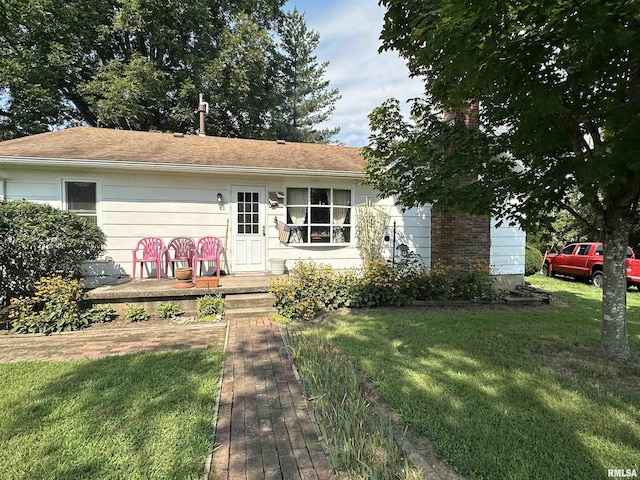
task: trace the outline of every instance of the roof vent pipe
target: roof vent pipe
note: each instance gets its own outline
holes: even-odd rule
[[[209,112],[209,104],[203,101],[203,94],[199,94],[199,106],[198,108],[200,125],[199,132],[199,136],[203,137],[206,136],[205,129],[205,113],[208,114]]]

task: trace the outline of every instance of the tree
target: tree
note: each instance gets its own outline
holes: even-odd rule
[[[238,29],[259,31],[263,37],[275,28],[282,14],[280,10],[285,0],[245,0],[234,2],[221,2],[213,0],[71,0],[63,2],[48,0],[5,0],[0,5],[0,111],[0,134],[4,139],[46,131],[51,127],[78,124],[140,130],[192,131],[199,92],[210,98],[221,90],[215,84],[204,82],[208,70],[218,62],[229,59],[229,30]],[[251,102],[263,102],[261,108],[267,112],[271,105],[266,96],[258,94]],[[262,76],[261,68],[255,69],[253,59],[244,74]],[[238,129],[221,130],[218,135],[238,135]],[[247,78],[246,84],[261,83],[263,79]]]
[[[273,134],[276,138],[285,140],[312,143],[328,143],[331,137],[339,132],[339,128],[317,130],[315,126],[327,120],[335,108],[335,103],[340,97],[338,89],[329,89],[329,81],[323,79],[329,62],[318,64],[317,59],[313,52],[318,47],[319,37],[317,32],[307,29],[303,14],[295,9],[291,12],[286,13],[279,29],[280,40],[277,63],[279,67],[276,84],[276,103],[273,113]]]
[[[223,32],[220,38],[219,55],[209,63],[203,74],[203,82],[206,91],[210,91],[211,109],[207,121],[213,132],[223,132],[224,136],[248,138],[262,138],[268,128],[270,111],[273,104],[273,90],[269,77],[274,67],[274,45],[268,33],[244,14],[239,14]]]
[[[103,252],[106,239],[100,228],[72,212],[59,210],[47,204],[40,204],[24,201],[1,201],[0,206],[0,307],[8,304],[11,298],[30,294],[41,277],[54,275],[58,272],[79,274],[81,264],[86,260],[95,258]]]
[[[571,193],[578,192],[579,202],[590,207],[604,244],[604,275],[601,347],[607,355],[624,360],[633,357],[626,335],[626,248],[632,223],[637,219],[640,191],[640,7],[637,2],[592,0],[585,2],[457,2],[450,0],[380,1],[387,8],[382,34],[383,48],[397,50],[407,61],[412,74],[424,76],[427,100],[414,104],[415,123],[403,121],[395,102],[389,102],[375,110],[370,117],[373,133],[367,150],[369,180],[386,194],[398,194],[400,202],[407,205],[437,202],[469,211],[487,211],[521,223],[525,228],[549,223],[553,209],[565,209],[580,218],[569,202]],[[437,121],[434,112],[466,108],[470,103],[479,105],[479,113],[484,129],[473,131]]]
[[[533,226],[527,233],[527,242],[535,245],[542,251],[560,251],[561,247],[570,242],[589,242],[601,238],[601,233],[597,229],[597,217],[589,206],[579,202],[579,195],[575,193],[569,195],[567,201],[572,211],[576,211],[580,216],[573,215],[566,209],[555,209],[551,214],[552,220],[550,224],[541,224]],[[635,221],[631,226],[629,243],[640,257],[640,217],[636,217]]]

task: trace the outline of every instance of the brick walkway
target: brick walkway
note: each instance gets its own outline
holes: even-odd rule
[[[229,333],[216,435],[216,449],[213,456],[209,480],[309,479],[330,480],[335,479],[319,440],[278,328],[266,318],[229,320]],[[202,348],[224,349],[226,332],[223,324],[190,324],[152,327],[111,328],[45,335],[0,335],[0,362],[35,360],[49,361],[99,357],[144,352]]]
[[[333,479],[329,464],[309,414],[280,333],[275,325],[265,318],[241,320],[231,320],[224,371],[216,435],[216,448],[213,458],[210,480],[301,479]]]
[[[0,335],[0,362],[7,362],[29,360],[64,360],[86,358],[99,358],[104,356],[146,352],[204,348],[215,348],[223,351],[226,332],[223,324],[211,324],[202,323],[190,325],[171,325],[156,327],[124,328],[87,330],[75,332],[53,334],[49,336],[41,335]]]

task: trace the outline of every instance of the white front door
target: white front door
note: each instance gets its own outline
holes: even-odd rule
[[[245,186],[232,186],[233,210],[232,214],[233,222],[234,248],[231,254],[232,272],[262,272],[266,271],[265,253],[266,239],[265,225],[266,209],[265,205],[266,191],[265,187]]]

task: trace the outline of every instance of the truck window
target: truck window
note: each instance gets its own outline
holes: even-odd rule
[[[561,254],[568,254],[566,255],[572,254],[575,247],[575,244],[572,244],[567,246],[562,249]]]
[[[590,247],[591,246],[587,244],[585,245],[580,245],[576,254],[579,255],[587,255],[589,251]]]
[[[595,255],[603,255],[603,246],[601,245],[596,248]],[[633,256],[633,251],[628,246],[627,251],[627,258],[632,258]]]

